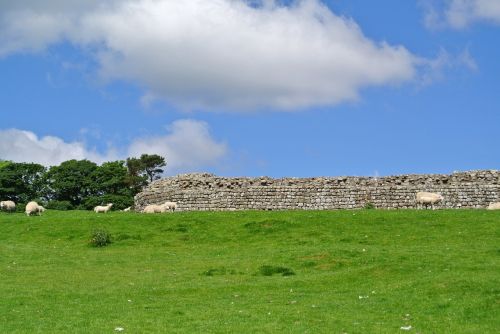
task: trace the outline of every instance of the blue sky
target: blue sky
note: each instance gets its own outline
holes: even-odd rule
[[[25,1],[2,1],[0,10],[0,159],[37,162],[50,166],[69,159],[114,160],[146,153],[157,153],[167,157],[167,174],[203,171],[230,176],[292,176],[383,175],[414,173],[449,173],[457,170],[496,169],[500,166],[500,42],[500,0],[399,1],[395,0],[365,1],[357,0],[254,2],[215,0],[158,1],[138,0],[74,1],[71,6],[58,0]]]

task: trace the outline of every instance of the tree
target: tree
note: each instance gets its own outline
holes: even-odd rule
[[[162,174],[164,170],[160,167],[166,166],[165,158],[155,154],[152,155],[144,154],[139,158],[129,158],[126,160],[126,164],[128,172],[127,182],[130,188],[133,190],[134,194],[137,193],[148,183],[160,178],[160,174]]]
[[[51,167],[47,174],[46,181],[53,193],[53,199],[61,201],[69,201],[72,205],[77,206],[81,204],[83,200],[95,192],[95,184],[92,177],[98,166],[93,162],[86,160],[70,160],[62,163],[58,166]]]
[[[18,202],[25,203],[38,198],[46,196],[47,192],[47,189],[44,184],[44,175],[46,171],[45,167],[41,165],[33,163],[17,163],[9,162],[0,166],[0,197],[3,199],[9,199]]]
[[[128,173],[127,169],[124,165],[124,161],[105,162],[95,170],[91,176],[94,185],[95,193],[98,195],[110,194],[119,195],[124,195],[133,196],[132,191],[128,188],[127,177]]]
[[[165,158],[155,154],[151,155],[145,154],[141,154],[140,160],[143,166],[143,170],[148,177],[150,182],[159,179],[164,170],[161,168],[166,166]]]
[[[113,209],[123,209],[132,205],[133,205],[133,198],[134,194],[132,189],[128,186],[128,173],[127,169],[124,165],[124,161],[105,162],[100,166],[98,166],[91,176],[93,187],[92,195],[84,198],[80,207],[87,209],[91,209],[97,205],[102,205],[108,203],[113,203]]]
[[[12,163],[10,162],[12,161],[5,160],[1,160],[0,158],[0,169]]]
[[[127,158],[126,163],[127,171],[128,171],[126,179],[127,184],[129,188],[133,193],[134,195],[140,192],[143,187],[147,184],[147,176],[142,174],[142,164],[140,159],[134,158]]]

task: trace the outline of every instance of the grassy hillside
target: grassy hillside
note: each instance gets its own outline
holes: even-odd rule
[[[122,327],[125,333],[405,333],[401,327],[411,326],[409,333],[498,333],[500,326],[500,212],[456,210],[452,211],[395,211],[361,210],[363,211],[188,213],[149,215],[117,212],[99,215],[92,212],[65,212],[49,211],[40,217],[0,213],[0,333],[114,333],[116,327]],[[87,245],[92,230],[100,226],[111,232],[114,243],[104,248],[92,248]]]

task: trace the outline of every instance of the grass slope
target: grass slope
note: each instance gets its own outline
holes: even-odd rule
[[[189,213],[150,215],[117,212],[97,215],[92,212],[65,212],[49,211],[41,217],[26,217],[21,214],[0,213],[0,333],[114,333],[116,327],[123,327],[126,333],[400,333],[402,326],[412,326],[410,333],[498,333],[500,328],[499,311],[500,290],[499,241],[500,212],[476,210],[432,211],[397,211],[360,210],[361,211]],[[114,242],[105,248],[92,248],[87,245],[92,229],[103,227],[111,232]]]

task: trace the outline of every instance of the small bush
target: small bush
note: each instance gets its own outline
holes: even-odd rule
[[[286,267],[276,266],[264,265],[259,268],[259,274],[265,276],[271,276],[275,274],[280,274],[283,276],[290,276],[295,275],[295,272],[291,269]]]
[[[103,229],[97,229],[92,232],[89,244],[94,247],[102,247],[106,246],[111,243],[111,235],[107,230]]]
[[[367,202],[364,207],[364,209],[374,209],[376,208],[374,204],[370,202]]]
[[[61,201],[53,200],[48,203],[46,208],[48,209],[64,211],[73,210],[74,208],[70,201]]]

